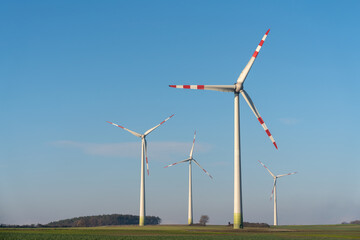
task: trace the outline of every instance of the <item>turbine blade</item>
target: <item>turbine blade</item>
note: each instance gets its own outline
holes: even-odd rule
[[[206,173],[212,180],[213,178],[205,169],[201,167],[199,163],[194,159],[191,159]]]
[[[211,90],[225,92],[234,92],[235,86],[233,85],[169,85],[169,87],[176,88],[190,89],[207,90]]]
[[[269,173],[275,178],[277,177],[263,164],[260,160],[258,160],[261,165],[265,168],[266,168]]]
[[[277,177],[279,178],[280,177],[291,175],[298,173],[296,172],[291,172],[293,173],[284,174],[276,176]]]
[[[265,34],[257,47],[254,53],[250,59],[248,63],[243,70],[240,75],[238,79],[237,80],[238,83],[243,83],[245,80],[256,58],[267,36],[270,30],[270,28]]]
[[[277,145],[275,141],[267,127],[260,115],[258,111],[255,106],[250,97],[246,92],[245,90],[241,90],[240,92],[248,104],[251,109],[262,126],[272,142],[276,148],[277,149],[278,149]]]
[[[187,160],[183,160],[169,165],[164,167],[165,168],[173,166],[177,164],[190,161],[190,159],[185,159]]]
[[[190,154],[190,159],[192,159],[194,147],[196,134],[196,132],[195,130],[193,142]]]
[[[271,197],[270,195],[270,200],[271,200],[274,194],[274,190],[276,185],[276,179],[275,177],[274,184],[272,190]]]
[[[152,128],[148,130],[144,133],[145,136],[152,132],[154,130],[167,121],[175,115],[176,114],[172,114],[171,116],[167,118],[159,124]]]
[[[149,168],[148,164],[147,149],[147,142],[145,138],[144,137],[144,141],[145,153],[145,157],[146,161],[147,173],[149,177]]]
[[[107,121],[109,123],[113,125],[121,128],[125,130],[138,137],[141,137],[141,134],[137,133],[126,128],[114,123]]]

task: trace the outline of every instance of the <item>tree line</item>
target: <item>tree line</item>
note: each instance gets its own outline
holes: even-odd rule
[[[137,225],[139,222],[139,216],[132,215],[112,214],[110,215],[104,215],[90,216],[80,217],[62,220],[48,223],[46,226],[51,227],[93,227],[97,226],[120,225]],[[159,217],[151,216],[146,216],[145,220],[145,224],[150,225],[155,225],[160,224],[161,220]]]
[[[112,214],[110,215],[105,215],[89,216],[79,217],[68,219],[51,222],[45,225],[41,224],[21,225],[12,225],[0,224],[0,227],[24,228],[47,227],[94,227],[98,226],[121,225],[135,225],[139,224],[139,216],[133,215]],[[161,218],[153,216],[146,216],[145,220],[145,224],[150,225],[156,225],[161,223]]]
[[[348,223],[349,222],[342,222],[342,224],[360,224],[360,220],[355,220]]]

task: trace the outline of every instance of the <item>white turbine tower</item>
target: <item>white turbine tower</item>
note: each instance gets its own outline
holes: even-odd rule
[[[270,198],[270,201],[273,196],[274,196],[274,226],[276,226],[278,222],[277,217],[277,203],[276,186],[277,178],[290,175],[296,174],[297,172],[290,173],[286,174],[279,175],[275,175],[259,160],[258,160],[260,164],[266,168],[269,173],[270,173],[274,180],[274,183],[272,191]]]
[[[136,132],[130,130],[126,128],[116,124],[108,121],[108,123],[121,128],[129,132],[137,137],[141,138],[142,142],[141,153],[141,175],[140,194],[140,205],[139,222],[139,226],[144,226],[146,213],[145,212],[145,183],[144,164],[144,160],[146,160],[147,174],[149,175],[148,161],[147,154],[147,145],[146,136],[168,120],[172,117],[174,116],[174,114],[167,118],[159,124],[152,128],[148,130],[143,134],[140,134]]]
[[[206,170],[199,165],[199,164],[193,157],[194,144],[195,144],[196,131],[195,130],[194,137],[192,147],[191,149],[189,158],[172,164],[167,166],[165,166],[165,168],[170,167],[177,164],[187,162],[189,162],[189,190],[188,209],[188,224],[191,225],[193,224],[193,216],[192,197],[192,166],[191,164],[193,160],[196,165],[197,165],[211,178],[213,178]]]
[[[243,88],[243,84],[264,42],[270,30],[270,28],[263,37],[247,65],[245,67],[238,78],[236,83],[233,85],[169,85],[170,87],[177,88],[192,89],[207,90],[211,90],[225,92],[233,92],[235,97],[234,98],[234,221],[233,225],[235,229],[243,228],[242,194],[241,193],[241,165],[240,142],[240,128],[239,105],[239,93],[243,96],[246,101],[264,129],[277,150],[277,146],[274,139],[270,133],[259,113],[254,104],[249,96]]]

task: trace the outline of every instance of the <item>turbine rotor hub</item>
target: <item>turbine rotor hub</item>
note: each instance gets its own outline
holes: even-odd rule
[[[234,90],[235,88],[235,92],[239,93],[242,89],[243,91],[243,84],[238,82],[234,84],[235,86]]]

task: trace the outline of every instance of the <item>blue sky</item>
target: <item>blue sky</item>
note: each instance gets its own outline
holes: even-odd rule
[[[187,168],[186,164],[164,169],[165,165],[188,158],[194,130],[198,130],[194,156],[202,166],[214,176],[213,181],[196,167],[193,171],[194,221],[206,213],[210,218],[210,224],[225,224],[233,218],[233,94],[208,91],[169,89],[168,84],[233,84],[248,61],[267,29],[272,29],[245,82],[245,87],[277,142],[279,150],[275,149],[245,102],[241,98],[241,141],[244,217],[244,221],[273,223],[272,203],[269,199],[272,186],[272,178],[258,162],[262,161],[276,174],[298,171],[296,175],[281,178],[278,182],[278,219],[280,224],[327,224],[360,219],[359,144],[357,122],[360,117],[359,110],[359,27],[359,1],[180,1],[8,1],[0,3],[0,46],[1,116],[0,159],[0,223],[13,224],[43,223],[71,217],[117,213],[138,214],[140,175],[140,139],[105,122],[115,122],[137,132],[144,132],[172,114],[176,115],[148,136],[148,149],[150,176],[146,178],[146,201],[147,215],[161,216],[163,223],[187,223]]]

